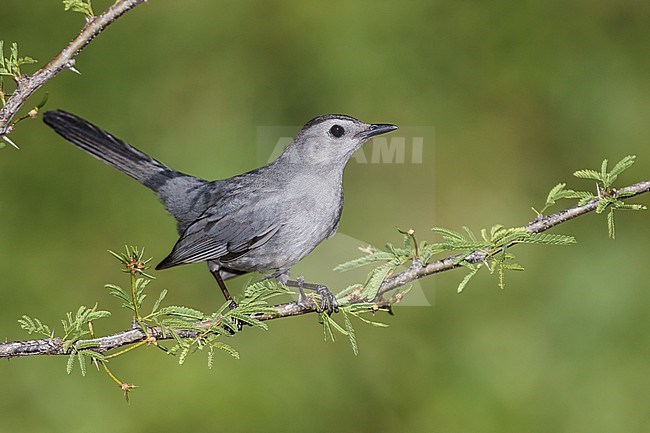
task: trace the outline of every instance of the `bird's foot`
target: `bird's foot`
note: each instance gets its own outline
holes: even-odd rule
[[[302,276],[298,276],[296,281],[287,280],[286,285],[292,287],[296,287],[299,292],[299,297],[297,303],[299,305],[308,307],[312,307],[313,301],[304,294],[304,289],[314,290],[320,298],[320,303],[315,310],[319,313],[325,312],[329,315],[338,311],[338,304],[334,295],[327,287],[323,285],[304,282],[304,278]]]

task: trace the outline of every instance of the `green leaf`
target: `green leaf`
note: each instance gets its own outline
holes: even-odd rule
[[[585,191],[579,191],[568,189],[569,190],[564,190],[559,194],[559,198],[565,198],[569,199],[582,198],[588,196],[594,197],[593,196],[593,194],[589,192]]]
[[[643,210],[647,210],[647,207],[643,205],[639,204],[627,204],[622,202],[618,202],[617,206],[616,204],[616,209],[619,210],[632,210],[636,211]]]
[[[166,327],[166,331],[171,332],[169,333],[175,332],[182,331],[186,330],[199,332],[199,333],[205,330],[201,327],[194,324],[195,322],[191,320],[184,319],[180,319],[175,317],[166,317],[160,321],[162,326]]]
[[[378,292],[379,288],[383,282],[391,272],[395,269],[396,265],[392,263],[388,263],[380,266],[372,270],[367,280],[363,291],[362,292],[362,298],[366,299],[371,300],[375,298]]]
[[[581,199],[588,198],[589,200],[594,198],[594,197],[593,193],[586,191],[565,190],[564,192],[563,190],[563,198]]]
[[[593,193],[585,193],[580,199],[578,203],[579,206],[582,206],[586,204],[597,197],[592,194]]]
[[[328,337],[331,341],[335,341],[335,338],[331,328],[329,316],[325,313],[319,313],[319,317],[323,327],[324,341],[328,341]]]
[[[361,312],[357,313],[350,313],[360,320],[375,327],[387,328],[390,325],[380,322],[372,321],[361,316]]]
[[[108,311],[102,310],[90,310],[84,317],[84,322],[86,323],[104,318],[110,317],[111,315],[112,314]]]
[[[589,169],[584,169],[582,170],[578,170],[573,173],[574,176],[580,178],[597,180],[598,181],[602,181],[601,175],[597,171]]]
[[[398,229],[399,232],[403,234],[403,245],[405,250],[409,252],[411,252],[411,251],[413,247],[413,243],[411,235],[408,235],[409,231],[403,231]]]
[[[601,171],[600,176],[603,183],[607,183],[608,174],[607,171],[608,160],[606,159],[604,159],[601,165]]]
[[[81,372],[82,376],[85,376],[86,374],[86,364],[84,355],[80,352],[77,352],[77,357]]]
[[[356,268],[379,261],[386,261],[391,260],[396,256],[392,253],[383,251],[377,251],[372,253],[343,263],[338,265],[334,269],[334,271],[345,271]]]
[[[21,65],[34,63],[37,61],[29,56],[19,57],[17,43],[12,43],[9,59],[4,57],[4,42],[0,40],[0,75],[11,76],[18,79],[22,74],[20,68]]]
[[[245,304],[250,302],[265,301],[276,296],[289,294],[293,293],[288,288],[271,279],[265,279],[265,280],[254,283],[246,287],[243,294],[243,298],[240,300],[239,305]],[[230,304],[226,303],[221,307],[229,308]]]
[[[391,259],[394,258],[408,258],[411,256],[410,251],[404,248],[397,248],[391,243],[387,243],[385,244],[385,248],[391,255]]]
[[[499,235],[497,234],[506,228],[504,226],[500,224],[495,224],[497,225],[492,226],[490,232],[490,236],[485,239],[488,242],[492,243],[494,239]]]
[[[535,211],[539,214],[543,214],[547,209],[555,204],[558,200],[563,199],[578,198],[582,198],[586,195],[593,197],[591,193],[573,190],[569,189],[565,189],[566,183],[559,183],[553,188],[552,188],[547,197],[546,203],[544,207],[541,212]]]
[[[461,293],[464,289],[467,284],[476,274],[480,269],[482,266],[481,264],[475,265],[465,264],[464,266],[471,270],[470,271],[463,279],[459,285],[457,289],[457,293]]]
[[[547,245],[566,245],[573,244],[577,243],[575,237],[571,236],[558,234],[536,233],[530,233],[529,237],[522,241],[522,243],[536,244]]]
[[[84,306],[81,306],[74,315],[70,312],[67,313],[65,319],[61,320],[65,334],[62,340],[75,341],[90,333],[87,327],[89,322],[110,316],[110,312],[101,310],[90,309]]]
[[[514,242],[523,242],[530,237],[530,233],[526,229],[522,227],[508,228],[501,227],[500,229],[493,231],[491,240],[492,244],[491,246],[495,248],[500,248],[504,246],[507,246]]]
[[[612,207],[609,212],[607,216],[608,231],[608,235],[610,239],[615,239],[615,234],[614,213],[614,208]]]
[[[499,263],[498,270],[498,275],[499,285],[500,289],[504,290],[505,288],[505,276],[504,267],[502,263]]]
[[[5,58],[4,57],[4,41],[0,39],[0,75],[8,75],[8,71]]]
[[[620,190],[619,192],[618,190],[616,195],[620,200],[620,198],[624,198],[633,196],[637,194],[636,192],[628,190]]]
[[[191,345],[184,345],[186,346],[181,346],[182,348],[181,352],[179,356],[179,365],[183,365],[191,348]]]
[[[85,1],[81,0],[63,0],[64,10],[67,11],[71,11],[84,14],[86,17],[90,17],[94,16],[92,8],[91,1],[89,0]]]
[[[606,208],[606,207],[612,203],[610,200],[606,199],[600,199],[595,210],[597,214],[601,214]]]
[[[617,176],[627,169],[631,167],[634,163],[637,155],[628,155],[616,164],[612,169],[609,174],[611,176]]]
[[[327,321],[331,328],[332,328],[338,332],[343,335],[348,336],[348,332],[339,325],[335,320],[325,313],[320,313],[325,315],[326,319],[325,320]],[[334,338],[331,339],[334,340]]]
[[[110,290],[109,294],[123,301],[126,305],[122,304],[128,308],[133,309],[131,298],[131,296],[124,291],[121,287],[113,284],[106,284],[104,287]]]
[[[122,254],[117,253],[111,250],[107,250],[109,254],[110,254],[122,263],[126,263],[127,261]]]
[[[490,243],[490,236],[487,235],[487,230],[484,228],[483,227],[480,231],[482,239],[487,243]],[[493,228],[494,230],[494,227]]]
[[[491,248],[493,246],[492,243],[487,242],[473,241],[454,241],[447,244],[449,248],[446,249],[450,250],[454,250],[468,252],[478,250]]]
[[[356,291],[361,292],[359,291],[363,288],[363,284],[353,284],[339,292],[335,296],[337,300],[340,300],[347,296]]]
[[[419,257],[421,262],[424,264],[428,263],[432,256],[437,253],[448,250],[448,245],[439,243],[435,243],[429,244],[422,242],[420,248],[420,253]]]
[[[448,229],[440,227],[433,227],[431,231],[442,236],[446,240],[449,242],[458,241],[466,241],[465,237],[461,233]]]
[[[353,352],[357,356],[358,354],[358,347],[355,332],[352,324],[350,320],[347,312],[345,308],[341,308],[340,311],[342,312],[344,319],[344,324]]]
[[[501,266],[504,270],[523,271],[525,270],[525,268],[519,264],[515,263],[502,263]]]
[[[67,374],[71,374],[71,373],[73,370],[76,358],[76,352],[74,351],[72,351],[68,357],[66,368],[66,370]]]
[[[260,320],[256,319],[245,313],[240,312],[237,308],[229,313],[226,317],[231,317],[247,324],[264,330],[268,330],[268,325]]]
[[[462,226],[463,229],[466,233],[468,237],[472,242],[476,243],[477,241],[477,239],[473,232],[466,226]]]
[[[152,308],[152,313],[155,313],[158,309],[160,305],[160,304],[164,299],[166,297],[167,291],[168,290],[164,289],[160,292],[158,299],[155,302]]]
[[[231,346],[225,343],[221,342],[215,342],[210,345],[215,348],[223,351],[227,353],[233,357],[234,358],[239,359],[240,357],[239,352]]]
[[[49,93],[45,93],[45,94],[39,103],[35,108],[39,110],[44,107],[47,102],[49,97]]]
[[[560,199],[559,198],[559,194],[562,192],[566,185],[566,183],[559,183],[554,187],[552,188],[547,197],[546,204],[547,206],[551,206],[556,203],[556,200]]]
[[[205,315],[200,311],[188,307],[178,306],[166,306],[157,311],[157,315],[168,315],[184,321],[199,321],[204,319]]]
[[[214,364],[214,348],[211,344],[209,347],[208,354],[207,363],[208,369],[212,369],[212,368]]]
[[[42,323],[39,319],[30,317],[24,314],[18,321],[22,329],[26,330],[29,334],[36,333],[49,337],[53,334],[52,333],[50,327]]]
[[[613,183],[621,173],[629,168],[634,164],[636,156],[634,155],[628,155],[616,164],[608,174],[608,183],[604,188],[609,189]]]

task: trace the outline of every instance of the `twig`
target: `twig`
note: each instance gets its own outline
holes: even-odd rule
[[[378,298],[387,292],[423,277],[449,270],[462,266],[458,261],[458,255],[454,255],[441,260],[431,262],[425,265],[417,263],[413,265],[408,269],[384,281],[378,292]],[[596,198],[581,206],[575,206],[551,215],[537,219],[523,227],[531,233],[540,233],[567,221],[595,210],[599,200]],[[618,194],[630,197],[642,194],[650,191],[650,180],[646,180],[621,189],[617,190]],[[483,262],[487,257],[486,253],[478,250],[471,253],[465,257],[464,261],[471,264]]]
[[[31,76],[24,75],[16,80],[16,88],[11,96],[7,100],[5,105],[0,110],[0,138],[12,132],[12,120],[18,111],[32,94],[48,81],[65,69],[70,69],[74,71],[75,60],[79,53],[87,45],[107,27],[125,13],[148,0],[119,0],[104,12],[88,21],[79,34],[59,53],[43,67]]]
[[[392,290],[424,277],[459,267],[458,254],[447,258],[422,265],[417,262],[407,269],[385,280],[380,287],[374,304],[378,308],[389,308],[395,300],[383,300],[383,295]],[[87,348],[91,342],[92,350],[102,353],[120,347],[149,339],[149,341],[168,340],[173,336],[163,334],[161,329],[153,327],[147,329],[148,335],[140,329],[131,329],[108,336],[79,341]],[[8,358],[35,355],[64,355],[70,353],[64,350],[63,342],[57,338],[0,343],[0,358]],[[531,233],[540,233],[572,219],[596,210],[598,199],[595,199],[581,206],[575,206],[548,216],[539,218],[524,227]],[[315,308],[301,305],[292,302],[272,306],[275,312],[255,317],[260,320],[270,320],[301,315],[315,312]],[[650,192],[650,179],[618,190],[617,193],[627,198]],[[478,250],[466,256],[465,261],[471,263],[477,263],[486,259],[486,253]],[[185,331],[180,333],[181,337],[193,338],[198,336],[197,331]],[[193,324],[208,329],[212,324],[208,322]],[[352,303],[363,301],[352,301]]]

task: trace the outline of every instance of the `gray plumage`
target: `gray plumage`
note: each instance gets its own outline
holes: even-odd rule
[[[317,117],[306,124],[278,158],[267,165],[243,174],[222,180],[208,181],[181,173],[170,168],[94,125],[72,114],[57,110],[44,113],[44,121],[64,138],[93,156],[127,174],[155,192],[167,210],[176,220],[180,237],[170,254],[155,269],[164,269],[183,264],[208,261],[211,269],[225,279],[248,272],[273,271],[273,276],[286,280],[289,268],[307,255],[321,242],[336,232],[343,207],[342,178],[344,168],[351,155],[373,136],[395,130],[396,126],[384,124],[367,124],[346,115],[327,115]]]

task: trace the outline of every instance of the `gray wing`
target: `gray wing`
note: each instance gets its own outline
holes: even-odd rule
[[[164,269],[178,265],[218,259],[222,262],[227,262],[243,255],[249,251],[266,243],[280,229],[280,224],[272,220],[258,221],[254,218],[248,218],[251,209],[237,211],[223,215],[223,211],[217,214],[208,209],[205,215],[193,223],[185,230],[169,255],[155,269]]]
[[[282,225],[282,212],[278,210],[284,207],[284,203],[278,203],[278,192],[282,191],[283,185],[275,176],[267,173],[270,167],[266,166],[238,176],[206,184],[205,189],[210,194],[204,201],[213,204],[206,208],[198,219],[188,225],[178,240],[169,256],[158,265],[155,269],[163,269],[182,264],[213,260],[223,263],[233,260],[264,244],[276,234]]]

